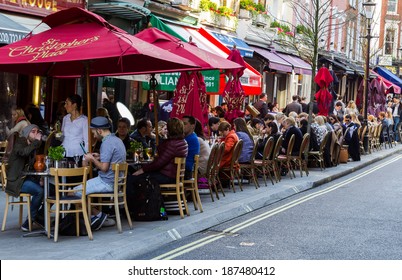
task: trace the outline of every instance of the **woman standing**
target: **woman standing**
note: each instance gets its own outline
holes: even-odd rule
[[[358,109],[357,108],[356,103],[352,100],[351,99],[348,103],[347,107],[345,109],[345,115],[348,114],[354,113],[354,114],[358,115],[359,113]]]
[[[71,160],[76,155],[82,156],[84,152],[80,146],[81,142],[85,147],[86,151],[88,151],[88,118],[81,113],[82,98],[77,94],[73,94],[68,97],[66,101],[65,106],[67,114],[63,119],[62,128],[61,127],[63,137],[62,146],[64,146],[66,153],[65,157]]]
[[[23,136],[21,134],[23,129],[29,125],[30,123],[26,117],[24,112],[23,109],[19,108],[13,108],[12,111],[12,123],[14,126],[14,127],[10,129],[7,126],[6,129],[7,137],[16,132],[20,133],[19,134],[19,136]]]

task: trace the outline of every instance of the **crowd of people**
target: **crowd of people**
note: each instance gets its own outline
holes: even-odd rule
[[[308,104],[298,95],[292,96],[292,101],[280,110],[277,103],[269,103],[266,94],[262,93],[253,105],[258,112],[254,117],[246,111],[245,116],[237,118],[230,122],[225,119],[227,104],[223,103],[211,109],[206,126],[192,116],[185,116],[180,119],[170,118],[158,121],[158,130],[153,129],[155,124],[152,118],[153,102],[152,96],[144,108],[144,117],[135,124],[135,129],[131,131],[133,124],[126,118],[119,118],[114,123],[107,108],[112,108],[111,104],[104,102],[105,107],[99,108],[90,125],[92,135],[88,135],[88,118],[81,113],[82,98],[75,94],[68,97],[64,103],[64,114],[57,115],[57,120],[61,122],[61,144],[65,149],[65,158],[70,159],[78,155],[81,159],[78,165],[87,165],[90,161],[98,170],[98,176],[88,181],[86,193],[110,191],[113,183],[111,164],[124,161],[132,156],[131,144],[135,141],[142,144],[143,149],[152,149],[153,161],[139,169],[130,172],[127,185],[128,193],[136,189],[136,183],[144,176],[150,176],[161,184],[174,182],[176,176],[175,157],[186,157],[185,177],[190,178],[193,172],[195,155],[199,155],[199,176],[205,176],[208,162],[213,144],[217,142],[225,142],[225,147],[220,164],[222,170],[230,165],[234,148],[240,139],[243,143],[239,158],[239,163],[249,163],[252,159],[253,149],[257,149],[255,157],[261,160],[267,140],[272,138],[275,145],[279,138],[283,138],[280,154],[299,155],[303,136],[309,132],[310,136],[309,150],[318,151],[328,132],[342,137],[332,137],[332,143],[336,142],[340,145],[347,145],[351,161],[360,161],[360,144],[357,131],[363,124],[362,117],[353,99],[345,104],[340,97],[333,105],[333,109],[328,116],[317,115],[316,107],[313,103],[313,115],[309,121]],[[36,106],[28,106],[25,111],[20,108],[13,108],[11,127],[7,129],[7,135],[18,133],[19,137],[11,153],[8,174],[9,182],[5,191],[17,197],[21,191],[32,194],[31,215],[33,220],[44,223],[38,218],[43,198],[43,184],[39,178],[21,176],[25,166],[32,165],[34,156],[50,130]],[[386,111],[379,112],[378,116],[369,115],[367,126],[373,126],[380,124],[395,130],[401,118],[402,108],[400,97],[396,96],[386,104]],[[107,215],[93,208],[91,222],[94,230],[100,229],[107,219]],[[89,149],[89,137],[92,137],[92,153],[86,153]],[[289,141],[294,136],[294,147],[289,151]],[[228,185],[227,179],[221,174],[223,186]],[[329,158],[326,163],[329,167],[335,162]],[[27,220],[22,226],[22,230],[28,230]],[[284,176],[289,170],[282,168],[281,172]],[[144,158],[148,160],[149,154],[144,153]]]

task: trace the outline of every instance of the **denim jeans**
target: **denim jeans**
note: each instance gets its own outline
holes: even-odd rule
[[[29,193],[32,197],[31,204],[31,210],[30,208],[32,222],[33,221],[34,221],[38,213],[38,211],[42,203],[44,195],[44,190],[42,186],[41,186],[37,183],[30,180],[25,180],[22,186],[21,191],[21,192],[25,193]]]
[[[394,127],[393,129],[395,137],[395,141],[399,141],[399,135],[397,131],[397,126],[400,121],[400,117],[398,116],[394,116],[393,119],[394,123]]]

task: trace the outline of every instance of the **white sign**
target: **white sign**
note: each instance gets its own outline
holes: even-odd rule
[[[383,66],[392,66],[392,56],[390,55],[382,55],[377,58],[379,58],[378,61],[378,65]]]

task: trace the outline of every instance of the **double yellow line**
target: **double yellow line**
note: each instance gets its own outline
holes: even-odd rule
[[[333,191],[353,182],[394,162],[402,158],[402,154],[391,159],[346,180],[327,188],[304,196],[276,208],[263,213],[226,229],[221,232],[208,236],[182,246],[153,258],[155,260],[170,260],[199,248],[224,237],[228,234],[232,234],[237,232],[254,224],[301,204],[317,197]]]

